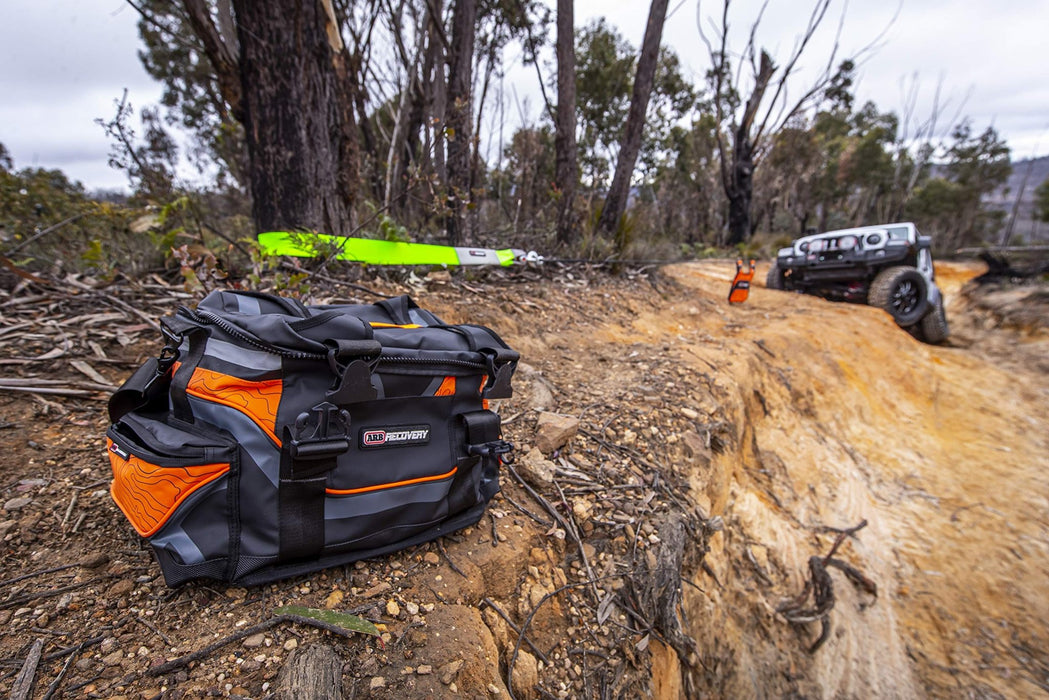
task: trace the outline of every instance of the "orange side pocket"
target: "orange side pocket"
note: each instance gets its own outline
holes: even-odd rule
[[[230,463],[221,463],[175,467],[165,467],[152,464],[124,451],[107,438],[108,452],[114,477],[111,487],[112,497],[139,534],[145,537],[152,536],[164,525],[181,503],[197,490],[228,472],[230,468]]]

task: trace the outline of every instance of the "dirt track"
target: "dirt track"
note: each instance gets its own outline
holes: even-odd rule
[[[109,560],[19,582],[0,601],[0,653],[11,672],[0,677],[4,693],[34,639],[45,640],[45,656],[82,644],[60,685],[73,697],[196,697],[206,693],[260,697],[271,691],[291,647],[321,638],[309,630],[274,628],[256,648],[235,643],[176,674],[152,679],[147,669],[265,618],[282,602],[353,609],[387,625],[388,643],[381,649],[365,640],[340,645],[346,687],[363,696],[490,696],[506,692],[505,674],[517,637],[495,613],[496,608],[520,624],[563,581],[585,580],[589,566],[610,580],[591,596],[585,588],[551,597],[526,632],[550,663],[531,662],[535,677],[517,695],[633,697],[648,690],[656,695],[859,697],[974,696],[1026,697],[1049,688],[1049,475],[1049,393],[1046,322],[1013,326],[959,294],[976,267],[938,266],[955,335],[952,347],[926,347],[895,327],[882,311],[756,288],[742,307],[725,304],[732,264],[715,261],[670,267],[656,281],[561,278],[552,282],[433,282],[412,294],[449,321],[482,322],[498,330],[525,357],[514,398],[500,408],[522,455],[533,443],[536,410],[543,408],[581,417],[583,431],[558,455],[578,483],[592,478],[605,485],[544,494],[578,523],[590,553],[583,563],[571,540],[550,536],[540,506],[509,477],[491,515],[460,535],[388,558],[252,591],[193,584],[171,592],[100,486],[108,468],[97,442],[105,424],[98,402],[0,396],[5,442],[1,504],[27,497],[31,502],[0,514],[2,580],[98,554]],[[668,630],[640,606],[630,572],[649,571],[668,546],[666,523],[680,516],[702,524],[687,549],[679,618],[697,648],[678,657]],[[810,655],[821,624],[792,625],[775,609],[803,590],[810,556],[827,554],[840,529],[868,522],[836,555],[877,584],[877,598],[855,588],[837,568],[830,573],[836,600],[827,641]],[[138,328],[137,342],[107,344],[104,352],[136,362],[156,350],[152,335]],[[25,375],[69,376],[64,358],[46,364],[12,365]],[[36,696],[59,676],[64,656],[40,666]],[[129,366],[99,366],[112,381],[121,379]],[[49,593],[70,585],[80,586],[69,596]],[[709,548],[703,569],[698,558],[704,540]]]

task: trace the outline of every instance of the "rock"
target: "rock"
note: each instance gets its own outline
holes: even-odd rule
[[[390,599],[386,605],[386,610],[388,614],[392,617],[399,617],[400,613],[400,607],[398,603],[394,599]]]
[[[578,431],[580,423],[578,419],[572,416],[568,416],[546,412],[542,412],[539,416],[537,425],[536,446],[544,455],[549,454],[565,445]]]
[[[381,582],[375,586],[366,590],[362,593],[362,597],[367,598],[375,597],[383,594],[392,589],[391,586],[388,582]]]
[[[78,561],[79,566],[90,569],[97,568],[106,564],[109,562],[109,556],[104,553],[93,553],[85,556]]]
[[[32,498],[26,497],[19,497],[8,500],[4,505],[4,509],[10,512],[20,510],[32,503]]]
[[[299,643],[296,638],[289,638],[283,645],[283,649],[286,651],[291,651],[297,648]]]
[[[526,481],[537,488],[541,488],[553,483],[555,472],[555,465],[544,457],[538,448],[534,447],[520,459],[517,465],[518,472]]]
[[[259,633],[248,637],[243,642],[243,646],[250,648],[256,648],[262,646],[265,641],[265,633]]]
[[[416,670],[417,675],[428,675],[432,674],[433,670],[431,665],[422,664]]]
[[[693,464],[701,468],[707,467],[710,462],[710,451],[707,447],[704,439],[694,432],[689,431],[683,435],[682,441],[685,457],[693,462]]]
[[[520,650],[514,667],[511,682],[514,696],[518,698],[533,698],[537,696],[536,689],[539,682],[538,666],[537,661],[528,651]]]
[[[328,595],[325,601],[325,607],[328,609],[333,609],[339,606],[342,602],[346,594],[342,590],[336,589]]]
[[[116,582],[108,591],[108,596],[110,599],[119,598],[128,595],[134,588],[134,583],[129,579],[123,579]]]
[[[440,565],[440,557],[434,552],[426,552],[423,557],[423,562],[434,565]]]
[[[445,685],[450,685],[455,679],[455,678],[465,663],[463,659],[458,659],[443,666],[438,670],[439,680]]]
[[[371,679],[368,687],[372,690],[376,690],[380,689],[385,688],[386,682],[385,678],[380,676],[376,676]]]
[[[414,616],[418,614],[420,609],[419,604],[412,602],[407,602],[405,608],[409,615]]]
[[[118,649],[108,654],[102,658],[102,661],[105,666],[110,667],[120,665],[123,659],[123,652]]]

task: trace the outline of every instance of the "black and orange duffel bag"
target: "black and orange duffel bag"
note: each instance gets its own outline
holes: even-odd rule
[[[249,586],[391,552],[476,523],[498,489],[498,468],[512,446],[501,438],[500,417],[488,409],[488,399],[509,397],[518,355],[488,328],[471,324],[448,325],[404,296],[369,305],[306,306],[295,300],[257,293],[220,291],[209,294],[194,311],[184,307],[160,322],[167,344],[111,397],[107,445],[113,471],[112,497],[139,534],[151,542],[168,585],[205,577]]]

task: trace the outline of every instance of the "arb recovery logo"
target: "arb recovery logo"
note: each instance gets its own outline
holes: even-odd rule
[[[428,444],[430,436],[430,425],[412,425],[410,426],[395,426],[372,428],[363,428],[360,433],[360,447],[366,449]]]

